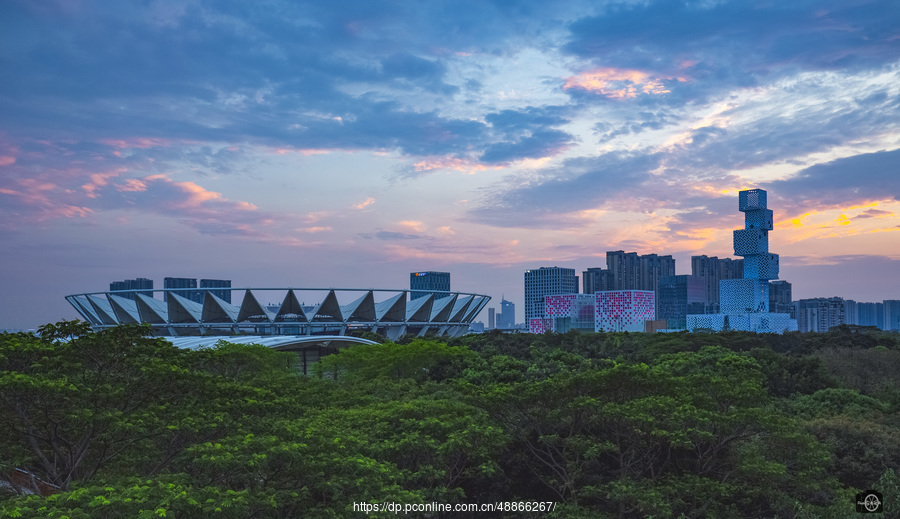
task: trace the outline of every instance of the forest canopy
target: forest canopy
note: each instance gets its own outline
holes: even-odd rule
[[[222,341],[214,349],[184,350],[134,324],[95,332],[82,322],[66,321],[42,327],[37,334],[0,334],[0,517],[45,518],[282,518],[395,517],[395,511],[360,511],[359,503],[553,503],[547,511],[462,512],[419,514],[427,517],[692,518],[855,518],[857,493],[869,489],[881,491],[886,514],[900,513],[900,335],[846,325],[826,333],[766,335],[738,332],[699,334],[572,333],[539,335],[490,333],[449,339],[403,337],[396,342],[348,347],[321,360],[310,377],[298,373],[295,354]]]

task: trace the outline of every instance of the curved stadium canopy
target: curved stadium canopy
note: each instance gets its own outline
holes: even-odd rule
[[[430,332],[438,335],[457,336],[465,333],[474,319],[491,298],[485,295],[456,292],[435,292],[409,300],[409,290],[318,288],[200,288],[190,290],[202,303],[188,298],[184,289],[141,289],[77,294],[66,296],[67,301],[97,330],[122,324],[139,323],[149,324],[154,334],[159,336],[238,335],[342,335],[355,330],[376,332],[393,341],[406,332],[421,336]],[[239,304],[231,304],[225,299],[240,300]],[[260,303],[280,300],[280,303]]]

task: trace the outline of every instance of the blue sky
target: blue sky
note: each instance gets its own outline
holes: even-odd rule
[[[691,254],[731,256],[731,230],[742,226],[737,190],[766,188],[776,221],[769,248],[782,256],[782,278],[792,282],[795,297],[840,296],[866,301],[900,298],[900,6],[894,0],[782,2],[583,2],[164,1],[10,0],[0,4],[0,233],[4,248],[0,272],[0,328],[24,328],[75,315],[62,296],[107,288],[110,281],[138,277],[186,276],[233,279],[235,286],[314,286],[404,288],[411,270],[451,271],[453,289],[509,298],[521,307],[523,270],[540,266],[604,267],[607,249],[675,255],[678,274],[689,273]]]

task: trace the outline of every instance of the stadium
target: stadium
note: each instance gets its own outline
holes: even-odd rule
[[[373,332],[393,341],[405,334],[456,337],[467,332],[471,323],[491,298],[485,295],[457,292],[419,292],[411,299],[409,290],[322,288],[201,288],[197,289],[143,289],[97,292],[68,295],[66,299],[96,331],[124,324],[147,324],[153,335],[166,337],[176,346],[186,348],[208,347],[223,339],[231,342],[261,344],[277,349],[297,352],[301,359],[301,369],[304,373],[322,356],[351,344],[373,344],[373,341],[354,336],[354,332]]]
[[[485,295],[456,292],[434,292],[409,300],[409,290],[318,288],[202,288],[187,290],[182,289],[130,290],[77,294],[66,296],[67,301],[97,330],[122,324],[141,323],[149,325],[154,335],[174,337],[180,336],[277,335],[328,335],[343,336],[355,331],[375,332],[393,341],[404,334],[449,336],[454,337],[465,333],[476,316],[491,299]],[[281,300],[279,304],[260,302]],[[239,299],[240,305],[229,302]],[[161,292],[162,298],[152,297]]]

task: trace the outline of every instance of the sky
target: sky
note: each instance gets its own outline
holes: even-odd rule
[[[410,271],[450,271],[452,289],[512,300],[522,321],[523,270],[542,266],[605,267],[606,250],[674,255],[677,274],[690,274],[690,255],[733,256],[732,230],[744,226],[736,195],[742,189],[765,188],[776,219],[769,250],[781,255],[781,278],[792,282],[794,298],[839,296],[865,302],[900,298],[900,4],[896,0],[696,1],[322,1],[4,0],[0,10],[0,328],[29,328],[77,315],[63,296],[107,289],[111,281],[147,276],[160,288],[166,276],[232,279],[233,286],[408,288]]]

